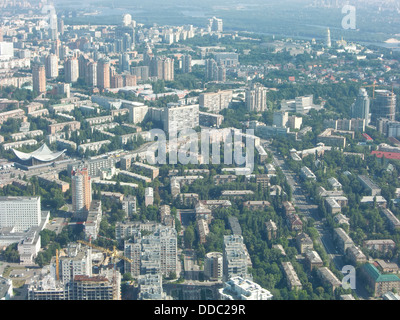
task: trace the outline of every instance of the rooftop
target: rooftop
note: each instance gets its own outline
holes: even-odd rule
[[[374,279],[375,282],[383,282],[400,281],[400,279],[397,275],[393,274],[381,274],[379,270],[372,264],[371,263],[367,263],[363,266],[364,272],[365,270],[367,274]]]
[[[12,149],[15,154],[20,160],[24,161],[28,161],[34,159],[44,162],[50,161],[54,161],[66,151],[66,148],[62,151],[56,152],[52,152],[45,143],[40,148],[30,153],[26,153]]]

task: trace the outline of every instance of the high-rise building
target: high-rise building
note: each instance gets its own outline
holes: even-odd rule
[[[136,213],[136,205],[137,201],[135,196],[128,195],[130,196],[125,197],[123,201],[122,202],[122,208],[125,212],[128,217],[131,216]]]
[[[58,18],[57,21],[57,27],[58,31],[62,36],[64,33],[64,20],[60,18]]]
[[[107,277],[102,275],[89,276],[85,275],[79,275],[75,276],[72,282],[68,283],[68,300],[121,300],[120,292],[121,276],[120,272],[116,271],[114,275],[111,275]]]
[[[246,89],[245,95],[245,99],[247,110],[251,112],[262,112],[266,110],[267,106],[267,100],[266,95],[267,89],[260,84],[258,83],[252,83],[249,88]]]
[[[136,86],[137,84],[137,77],[135,75],[125,74],[123,76],[124,82],[123,86],[125,87]]]
[[[222,90],[224,91],[219,91],[215,93],[213,92],[209,92],[200,94],[199,99],[199,106],[207,109],[211,112],[217,112],[217,113],[226,108],[228,108],[232,101],[233,91],[231,90]]]
[[[286,127],[288,123],[289,118],[288,116],[288,112],[282,111],[275,111],[273,115],[273,125],[275,125],[277,127]]]
[[[40,197],[0,197],[0,228],[6,227],[10,227],[15,229],[15,231],[26,231],[30,228],[39,226],[41,222],[41,208]]]
[[[49,13],[49,37],[51,40],[55,40],[58,39],[58,32],[57,28],[58,26],[57,19],[57,15],[55,11]]]
[[[215,80],[215,75],[217,72],[217,64],[215,60],[213,59],[206,59],[205,64],[205,78],[208,80]]]
[[[182,72],[185,73],[190,73],[192,70],[192,65],[191,67],[192,59],[191,55],[186,54],[188,55],[182,55]]]
[[[112,76],[111,77],[110,84],[111,88],[122,88],[124,85],[124,77],[120,74],[116,74]]]
[[[199,126],[199,105],[182,105],[170,103],[164,108],[162,116],[163,128],[166,133],[170,136],[173,134],[177,134],[179,131],[187,129],[193,129]]]
[[[72,200],[72,209],[74,213],[80,213],[89,210],[92,199],[91,184],[90,177],[86,168],[72,172],[71,182]]]
[[[122,18],[122,25],[126,27],[127,26],[131,26],[132,24],[132,16],[129,14],[124,14]]]
[[[97,62],[93,61],[90,61],[87,66],[86,78],[85,81],[88,86],[95,87],[97,86]]]
[[[80,55],[79,55],[78,59],[79,73],[79,77],[86,79],[87,75],[87,67],[89,63],[90,60],[89,59],[86,55],[82,54]]]
[[[106,60],[102,59],[98,61],[97,68],[97,87],[101,89],[111,88],[110,87],[110,63]]]
[[[52,42],[52,47],[51,52],[55,54],[58,57],[60,57],[61,53],[60,51],[61,49],[61,41],[58,39],[56,39],[56,40]]]
[[[65,76],[65,82],[70,83],[76,82],[78,80],[79,76],[79,63],[77,58],[74,57],[69,59],[65,62],[64,70]]]
[[[67,249],[67,255],[59,258],[59,270],[60,280],[65,283],[72,281],[76,275],[85,275],[92,276],[92,269],[91,248],[82,247],[79,243],[69,243]]]
[[[375,90],[375,98],[372,105],[371,116],[371,121],[374,125],[379,118],[384,118],[393,121],[395,120],[396,100],[396,95],[392,92],[388,90]]]
[[[208,29],[209,33],[211,31],[218,32],[222,32],[223,30],[223,23],[222,19],[221,19],[214,17],[210,19],[209,20]]]
[[[125,54],[121,54],[120,59],[120,72],[130,71],[130,58],[128,53],[123,53]]]
[[[46,77],[49,78],[54,78],[58,77],[59,73],[58,66],[58,59],[57,55],[53,54],[49,54],[46,58],[46,68],[45,66],[46,72]]]
[[[351,114],[352,118],[366,119],[365,120],[365,124],[369,124],[370,120],[370,100],[368,96],[368,94],[365,88],[360,88],[358,95],[354,103],[352,104],[351,109]]]
[[[136,230],[138,231],[137,236],[138,239],[126,241],[124,243],[124,256],[131,260],[132,261],[124,261],[124,267],[125,272],[129,272],[134,278],[140,275],[141,250],[140,234],[140,230]]]
[[[151,60],[150,65],[150,75],[154,77],[157,77],[158,80],[173,81],[174,79],[174,59],[166,57],[156,57]]]
[[[45,66],[41,64],[34,64],[32,68],[32,75],[33,91],[34,91],[41,94],[46,92],[46,77]]]
[[[223,254],[219,252],[210,252],[206,254],[204,261],[204,275],[208,280],[215,281],[221,281],[223,276]]]
[[[226,70],[224,66],[220,65],[218,65],[216,61],[213,59],[206,59],[205,66],[205,76],[206,80],[211,81],[215,81],[222,82],[226,81]]]
[[[228,235],[224,237],[224,246],[223,251],[224,267],[223,276],[225,280],[229,279],[233,277],[238,276],[245,278],[249,277],[248,270],[249,264],[248,259],[248,255],[246,247],[243,242],[243,237],[239,235]]]
[[[2,41],[1,43],[0,41],[0,60],[8,60],[14,57],[14,46],[13,42],[6,42]]]
[[[136,76],[137,80],[147,81],[149,77],[149,66],[139,66],[137,67],[132,67],[131,70],[132,75]]]

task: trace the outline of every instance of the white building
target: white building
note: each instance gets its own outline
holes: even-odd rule
[[[69,243],[67,250],[67,255],[59,258],[59,268],[60,280],[65,283],[73,280],[76,275],[83,275],[92,276],[92,269],[91,248],[81,247],[81,245],[76,243]]]
[[[32,228],[30,232],[23,238],[22,238],[18,244],[18,251],[20,255],[20,264],[29,265],[34,264],[34,260],[40,250],[41,246],[41,240],[40,233],[39,235],[40,230],[36,228]]]
[[[32,227],[40,226],[42,217],[41,214],[41,210],[40,197],[0,197],[0,227],[14,227],[16,231],[25,231]]]
[[[153,205],[154,201],[154,191],[152,187],[148,187],[146,188],[145,189],[145,206]]]
[[[219,289],[219,296],[220,300],[272,300],[273,296],[269,291],[263,288],[255,282],[239,277],[233,277],[228,281],[224,284],[224,288]]]
[[[169,103],[167,107],[164,108],[162,115],[163,128],[167,135],[171,135],[185,129],[193,129],[199,126],[199,105],[182,105]]]

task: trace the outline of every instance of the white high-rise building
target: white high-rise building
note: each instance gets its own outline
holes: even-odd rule
[[[210,31],[217,32],[222,32],[223,30],[223,20],[219,18],[214,17],[210,19],[209,18],[209,22],[208,29],[210,33]]]
[[[365,125],[369,124],[370,120],[370,100],[368,96],[368,94],[365,88],[360,88],[358,95],[354,103],[352,104],[351,108],[351,112],[352,118],[356,118],[365,119]]]
[[[124,14],[122,18],[122,25],[125,26],[131,26],[132,24],[132,16],[129,14]]]
[[[4,41],[0,42],[0,60],[8,60],[14,57],[14,49],[13,42],[7,42]]]
[[[64,67],[65,71],[65,82],[70,83],[76,82],[78,80],[79,74],[79,64],[78,59],[74,58],[71,58],[67,60]]]
[[[59,73],[58,64],[58,59],[57,55],[53,54],[49,54],[46,58],[45,71],[46,69],[46,77],[49,78],[54,78],[58,77]]]
[[[25,231],[32,227],[39,226],[41,222],[41,208],[40,197],[15,197],[7,196],[5,197],[0,197],[0,227],[11,227],[15,228],[15,231]]]
[[[224,269],[223,274],[225,281],[233,277],[238,276],[243,278],[247,278],[251,275],[248,272],[249,263],[249,259],[247,249],[243,241],[243,237],[238,235],[228,235],[224,237],[224,249],[223,247]]]
[[[193,129],[199,126],[199,105],[182,105],[170,103],[164,108],[162,116],[163,127],[165,132],[169,135],[175,133],[175,134],[182,130],[189,129]]]
[[[73,280],[75,276],[80,275],[92,276],[92,269],[91,248],[82,247],[78,244],[72,243],[68,245],[67,252],[67,256],[60,257],[59,268],[60,280],[65,283],[67,283]]]
[[[71,180],[72,202],[73,207],[73,211],[76,213],[89,210],[92,201],[91,186],[91,181],[86,168],[79,171],[74,171]]]
[[[246,89],[245,96],[245,100],[246,106],[248,111],[253,112],[261,112],[266,111],[267,105],[267,96],[266,98],[267,89],[260,84],[258,83],[252,83],[250,87]]]

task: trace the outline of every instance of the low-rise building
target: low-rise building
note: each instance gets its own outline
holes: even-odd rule
[[[315,175],[308,167],[304,166],[303,166],[300,171],[300,176],[305,180],[316,180],[316,176]]]
[[[371,288],[375,297],[379,297],[389,291],[395,290],[398,291],[400,290],[400,279],[397,275],[393,274],[382,274],[374,265],[370,263],[365,263],[360,269],[362,275],[365,281],[365,284],[370,288]]]
[[[332,289],[332,291],[341,286],[341,281],[335,276],[331,270],[326,267],[321,267],[317,269],[317,273],[323,284],[324,284]]]
[[[392,230],[400,230],[400,222],[398,218],[394,215],[392,211],[387,208],[382,208],[381,206],[380,211],[380,213],[385,217],[389,225]]]
[[[278,229],[275,222],[271,220],[270,220],[266,222],[265,225],[267,233],[268,240],[276,239],[277,235],[277,231]]]
[[[237,177],[236,175],[216,175],[213,177],[215,185],[218,185],[230,183],[236,181]]]
[[[391,239],[380,239],[378,240],[364,240],[363,243],[364,248],[375,251],[383,252],[383,253],[394,250],[396,246],[396,243]]]
[[[289,290],[296,290],[294,289],[300,290],[302,289],[302,285],[294,268],[290,261],[286,262],[282,262],[282,267],[286,277],[287,283]]]
[[[313,250],[313,242],[309,235],[303,232],[301,233],[299,233],[296,237],[296,243],[298,247],[300,253],[304,253],[308,251]]]
[[[310,271],[314,268],[318,268],[323,266],[323,261],[319,255],[315,250],[308,250],[304,253],[305,259],[305,261],[307,266]]]
[[[240,277],[231,277],[228,281],[224,283],[224,287],[219,290],[219,299],[222,300],[272,300],[273,296],[270,292],[251,280]]]
[[[358,175],[358,179],[361,184],[364,188],[370,197],[371,196],[380,196],[381,194],[381,188],[368,177],[369,176],[363,175]]]
[[[354,242],[353,241],[347,233],[341,228],[336,228],[334,229],[333,238],[334,240],[337,245],[337,246],[343,254],[345,254],[347,249],[352,246],[354,246]]]
[[[361,249],[354,245],[347,248],[346,252],[346,256],[354,265],[357,263],[364,263],[367,261],[367,257],[365,255],[361,250]]]
[[[263,200],[259,200],[261,201],[247,201],[243,202],[243,207],[249,210],[264,210],[270,207],[272,207],[271,206],[270,202]]]

